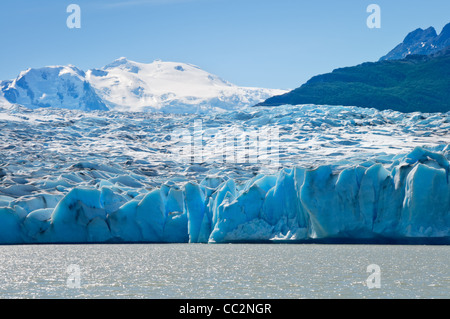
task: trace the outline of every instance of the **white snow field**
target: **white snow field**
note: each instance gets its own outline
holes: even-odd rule
[[[94,69],[86,72],[86,79],[95,89],[110,109],[122,111],[161,111],[173,113],[196,113],[237,109],[247,106],[252,106],[274,95],[286,93],[286,90],[248,87],[240,87],[230,83],[213,74],[207,72],[195,65],[177,62],[167,62],[156,60],[151,63],[142,63],[131,61],[123,57],[100,69]]]
[[[49,66],[35,69],[31,68],[21,72],[14,80],[0,81],[0,106],[6,101],[11,104],[19,104],[31,109],[54,107],[79,110],[154,111],[170,113],[203,113],[213,111],[225,111],[254,105],[274,95],[286,93],[286,90],[249,87],[241,87],[228,82],[215,75],[205,71],[195,65],[176,62],[165,62],[158,60],[148,63],[140,63],[120,58],[100,69],[92,69],[85,72],[72,65],[62,66]]]
[[[13,104],[19,104],[31,109],[46,107],[53,107],[82,110],[107,110],[107,108],[90,84],[85,79],[85,72],[70,64],[69,66],[52,66],[36,69],[30,68],[22,72],[13,80],[0,82],[0,95],[2,95],[3,103],[0,99],[0,106],[6,102]]]
[[[450,243],[450,186],[449,182],[450,136],[450,113],[403,113],[353,107],[302,105],[271,108],[247,108],[203,114],[173,114],[140,112],[84,111],[52,108],[29,109],[18,105],[4,105],[0,110],[0,244],[41,243],[73,243],[170,242],[185,243],[350,241],[354,242],[423,243]],[[236,136],[236,132],[255,132],[258,136],[270,130],[278,134],[268,149],[253,147],[251,143],[243,144],[248,154],[230,159],[225,151],[238,153],[237,141],[231,142],[224,137]],[[179,132],[187,134],[185,148],[180,148]]]

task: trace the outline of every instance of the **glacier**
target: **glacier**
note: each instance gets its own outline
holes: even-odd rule
[[[93,243],[228,243],[251,242],[286,243],[342,242],[361,243],[419,243],[450,244],[450,238],[450,139],[448,135],[450,113],[404,113],[349,107],[300,105],[268,109],[249,108],[225,113],[207,115],[130,114],[117,112],[87,113],[74,110],[41,109],[32,111],[19,107],[0,109],[0,136],[2,141],[0,156],[0,244]],[[226,164],[208,162],[195,164],[176,161],[167,155],[171,145],[170,132],[174,127],[185,126],[199,118],[203,119],[203,132],[216,132],[219,128],[227,132],[238,123],[248,127],[279,127],[281,145],[279,166],[275,169],[259,164],[240,163]]]
[[[218,183],[207,176],[200,183],[189,182],[180,187],[175,185],[163,185],[129,201],[108,184],[97,188],[75,187],[62,197],[46,195],[34,200],[15,200],[0,198],[10,205],[0,208],[0,244],[36,243],[219,243],[242,242],[302,242],[350,240],[356,242],[407,242],[415,239],[420,242],[450,243],[450,203],[449,162],[443,155],[417,147],[388,170],[380,164],[354,166],[337,172],[327,165],[308,169],[300,167],[285,168],[273,175],[258,174],[241,185],[231,178]]]

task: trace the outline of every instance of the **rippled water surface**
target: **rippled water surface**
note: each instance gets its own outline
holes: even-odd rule
[[[125,245],[50,245],[28,246],[0,246],[0,298],[7,298],[450,298],[450,246],[395,246],[373,245],[297,245],[243,244],[213,245],[195,244]],[[380,267],[380,288],[369,289],[366,279],[372,274],[366,271],[371,263]]]

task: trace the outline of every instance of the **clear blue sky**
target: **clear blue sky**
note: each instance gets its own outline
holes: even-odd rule
[[[138,62],[150,62],[155,59],[192,63],[237,85],[277,88],[296,88],[314,75],[329,72],[336,68],[354,65],[367,61],[375,61],[404,39],[407,33],[417,28],[435,27],[438,33],[446,23],[450,22],[450,0],[414,0],[317,0],[313,1],[283,0],[117,0],[110,1],[90,0],[2,0],[0,4],[0,28],[2,32],[0,48],[0,79],[13,79],[22,70],[49,65],[72,64],[84,70],[101,67],[122,56]],[[367,14],[366,9],[371,2],[381,6],[381,29],[369,29],[366,25]],[[70,29],[65,25],[68,14],[65,9],[73,2],[81,7],[81,29]]]

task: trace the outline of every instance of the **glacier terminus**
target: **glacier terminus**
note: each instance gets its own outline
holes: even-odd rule
[[[1,154],[0,181],[0,244],[57,243],[164,243],[303,242],[450,243],[449,129],[450,117],[449,113],[404,113],[354,107],[309,105],[283,106],[272,109],[251,107],[205,114],[174,114],[139,112],[86,111],[48,108],[31,110],[18,105],[6,105],[0,111],[0,135],[4,142]],[[237,162],[223,163],[207,160],[201,163],[179,161],[169,156],[174,142],[169,136],[176,127],[190,130],[195,120],[202,119],[202,133],[227,132],[235,127],[278,128],[280,143],[278,167],[266,167],[260,163]]]

